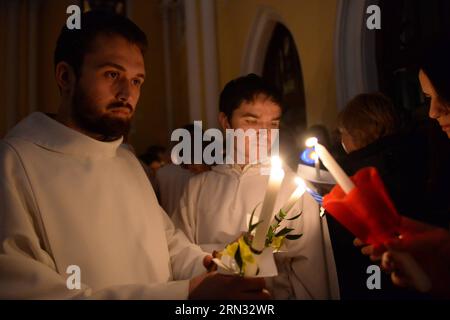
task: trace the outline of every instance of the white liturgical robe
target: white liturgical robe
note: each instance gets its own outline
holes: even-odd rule
[[[176,229],[161,207],[139,162],[129,150],[120,146],[121,139],[111,142],[100,142],[63,125],[42,113],[33,113],[13,128],[0,145],[0,298],[91,298],[122,299],[183,299],[188,298],[189,278],[205,271],[202,264],[205,253],[187,240],[183,233]],[[72,282],[73,269],[67,268],[73,265],[79,267],[81,288],[66,285]]]
[[[180,202],[180,206],[172,218],[176,226],[183,230],[191,241],[199,245],[206,251],[221,250],[229,243],[237,239],[240,234],[248,229],[248,219],[255,207],[263,201],[269,176],[261,173],[262,165],[255,165],[247,166],[242,169],[238,166],[226,165],[218,165],[208,172],[197,175],[190,179]],[[284,225],[295,229],[293,233],[303,233],[302,237],[297,240],[286,240],[285,252],[275,254],[279,275],[272,279],[267,279],[268,285],[277,299],[339,299],[339,291],[335,263],[327,226],[325,218],[320,218],[318,205],[309,194],[305,194],[288,213],[287,219],[301,212],[301,217],[292,221],[283,221]],[[275,209],[279,210],[283,207],[296,187],[294,180],[295,176],[291,170],[285,169],[286,174],[277,198]],[[254,214],[259,215],[261,204]]]
[[[195,175],[190,171],[183,168],[179,165],[171,164],[167,164],[158,170],[155,177],[156,183],[156,188],[157,192],[160,202],[161,206],[169,216],[172,216],[174,211],[178,206],[185,187],[190,178]]]

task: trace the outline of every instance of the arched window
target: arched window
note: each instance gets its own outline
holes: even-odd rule
[[[305,128],[306,121],[305,98],[301,67],[299,58],[294,40],[288,29],[282,23],[278,23],[275,27],[266,52],[264,63],[262,76],[276,87],[282,93],[284,101],[286,105],[286,112],[284,121],[286,125]]]
[[[262,74],[263,78],[274,85],[279,91],[282,94],[286,109],[280,125],[280,150],[285,160],[292,168],[296,170],[300,148],[297,144],[297,139],[306,128],[306,114],[304,89],[302,73],[300,61],[294,40],[288,29],[282,23],[277,23],[274,29],[268,45],[264,61]]]

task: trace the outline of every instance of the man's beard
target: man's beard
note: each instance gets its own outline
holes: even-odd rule
[[[77,84],[72,101],[72,116],[77,126],[85,132],[100,136],[99,140],[104,141],[113,141],[119,139],[119,138],[128,134],[131,124],[131,117],[126,119],[124,118],[113,117],[108,114],[102,114],[98,112],[96,106],[92,104],[92,101],[85,95],[83,90]],[[108,105],[106,109],[110,109],[120,107],[128,107],[131,113],[133,109],[129,104],[121,102],[113,102]]]

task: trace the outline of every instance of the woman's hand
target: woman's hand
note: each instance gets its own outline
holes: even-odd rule
[[[369,256],[370,259],[375,262],[376,261],[380,261],[383,253],[386,251],[386,247],[383,245],[370,245],[366,244],[356,237],[353,242],[354,246],[361,248],[361,253],[364,255]]]

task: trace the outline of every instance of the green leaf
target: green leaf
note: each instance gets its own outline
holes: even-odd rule
[[[268,232],[267,233],[267,237],[272,237],[274,233],[274,231],[273,226],[269,226]]]
[[[262,220],[260,221],[259,221],[256,223],[250,226],[249,225],[249,229],[248,233],[251,233],[259,224],[263,222],[263,220]]]
[[[250,231],[252,224],[254,215],[257,208],[261,203],[261,202],[257,204],[253,210],[251,214],[251,216],[249,222],[248,228]]]
[[[301,234],[289,235],[291,234],[285,236],[285,238],[289,240],[296,240],[300,238],[303,234]]]
[[[266,247],[269,242],[270,244],[274,235],[274,230],[273,226],[269,226],[268,232],[267,232],[265,241],[265,245]]]
[[[234,257],[236,262],[239,267],[240,270],[242,270],[243,263],[240,252],[240,248],[238,247],[237,251],[236,249],[235,257]]]
[[[284,228],[274,235],[277,237],[281,236],[286,235],[290,232],[294,230],[295,229],[284,227],[286,228]]]
[[[291,218],[287,218],[286,220],[291,221],[296,219],[302,215],[302,212],[299,213],[299,214]]]

